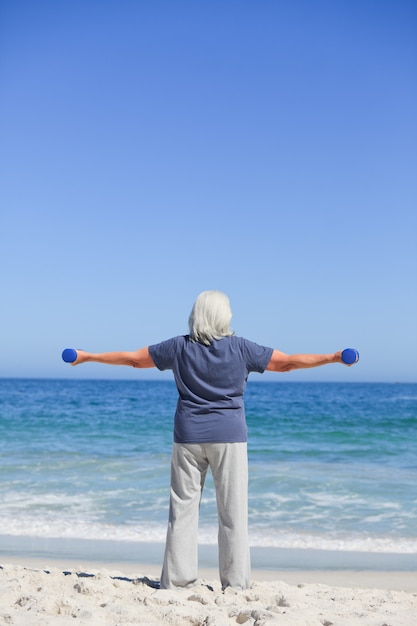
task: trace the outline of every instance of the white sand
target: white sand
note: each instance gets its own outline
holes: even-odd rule
[[[195,587],[176,591],[160,590],[150,585],[157,580],[159,572],[155,566],[112,565],[110,569],[93,563],[67,567],[60,561],[49,567],[41,561],[32,561],[24,565],[15,558],[12,564],[3,563],[0,573],[0,623],[22,626],[122,626],[130,624],[151,626],[164,624],[182,626],[228,626],[238,624],[250,626],[356,626],[417,626],[417,572],[276,572],[254,571],[252,589],[244,591],[227,590],[223,593],[214,570],[202,570],[204,577]]]

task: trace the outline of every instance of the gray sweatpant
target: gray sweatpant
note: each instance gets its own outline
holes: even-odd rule
[[[247,443],[180,444],[174,443],[172,453],[170,503],[168,527],[164,561],[161,577],[161,588],[166,589],[191,585],[196,582],[198,575],[198,529],[199,507],[208,466],[212,471],[216,492],[218,519],[219,570],[222,587],[231,587],[244,589],[250,587],[250,560],[248,534],[248,474]]]

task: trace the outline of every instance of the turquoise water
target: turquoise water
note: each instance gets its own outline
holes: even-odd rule
[[[250,466],[249,515],[251,546],[356,550],[411,553],[417,552],[417,384],[266,383],[249,381],[246,396]],[[172,381],[97,381],[0,379],[0,526],[2,535],[124,540],[129,541],[163,542],[165,538],[169,492],[169,471],[176,389]],[[201,506],[200,542],[214,544],[218,535],[213,482],[208,478]]]

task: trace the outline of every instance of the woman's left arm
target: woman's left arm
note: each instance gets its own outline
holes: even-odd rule
[[[148,347],[145,347],[135,351],[125,351],[101,353],[90,353],[83,350],[76,350],[77,354],[77,359],[71,364],[74,366],[88,362],[93,362],[111,365],[122,365],[137,368],[149,368],[156,367],[150,355]]]

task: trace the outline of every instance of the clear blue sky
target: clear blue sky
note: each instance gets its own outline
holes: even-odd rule
[[[337,366],[283,375],[266,374],[265,380],[417,381],[417,316],[417,4],[410,0],[287,1],[105,0],[2,0],[0,7],[0,125],[1,276],[0,377],[147,378],[154,373],[92,365],[74,369],[62,363],[60,353],[67,346],[99,351],[137,348],[186,332],[188,315],[196,295],[203,290],[217,288],[230,295],[236,333],[287,352],[327,352],[353,345],[361,352],[361,364],[349,369]]]

